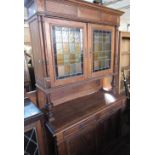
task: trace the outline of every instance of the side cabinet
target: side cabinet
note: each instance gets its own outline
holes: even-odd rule
[[[25,98],[24,101],[24,155],[47,155],[46,142],[44,131],[44,115],[36,106],[36,105],[31,102],[29,98]]]
[[[40,121],[36,121],[38,122],[33,123],[30,125],[25,126],[24,133],[24,154],[26,155],[30,154],[28,155],[45,155],[44,139],[42,127]]]

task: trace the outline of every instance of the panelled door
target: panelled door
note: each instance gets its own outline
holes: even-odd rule
[[[102,76],[107,74],[111,74],[113,73],[113,69],[114,51],[114,35],[115,29],[113,26],[109,26],[93,24],[88,24],[88,46],[89,70],[89,77],[93,77]]]
[[[45,18],[45,28],[46,42],[47,50],[48,68],[52,84],[52,86],[55,86],[67,84],[75,82],[86,79],[87,77],[87,59],[86,61],[87,53],[87,40],[86,25],[85,23],[70,21],[55,19]]]

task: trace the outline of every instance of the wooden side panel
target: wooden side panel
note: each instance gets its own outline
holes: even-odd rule
[[[119,78],[118,78],[119,64],[119,59],[118,61],[119,57],[119,48],[118,50],[119,46],[118,47],[119,39],[119,30],[117,25],[115,28],[115,40],[114,44],[115,48],[114,46],[115,50],[114,55],[114,71],[115,75],[114,75],[112,84],[113,86],[113,92],[118,93]]]
[[[38,107],[41,109],[45,107],[45,105],[47,102],[45,92],[44,94],[41,90],[37,89],[37,95],[38,103]]]
[[[51,94],[51,100],[54,105],[57,105],[73,99],[87,95],[88,95],[97,91],[101,88],[101,85],[100,80],[96,80],[98,81],[95,81],[84,84],[75,85],[67,87],[63,87],[55,89]]]
[[[30,31],[32,44],[32,48],[34,63],[34,68],[36,83],[42,86],[43,86],[44,82],[45,71],[44,68],[44,59],[43,61],[44,56],[42,52],[42,49],[40,35],[40,31],[39,22],[36,20],[35,20],[30,23]]]
[[[120,48],[119,55],[119,93],[121,93],[125,91],[124,86],[124,85],[123,79],[122,74],[123,69],[126,76],[127,74],[127,78],[129,76],[130,68],[130,33],[128,32],[120,32],[120,39],[119,50]]]
[[[37,92],[35,91],[29,91],[31,92],[27,92],[25,95],[25,97],[27,97],[35,104],[37,104]]]

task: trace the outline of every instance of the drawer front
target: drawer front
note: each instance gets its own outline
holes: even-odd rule
[[[122,108],[122,102],[121,101],[116,104],[118,105],[114,104],[116,105],[110,107],[105,110],[100,112],[101,113],[96,114],[95,119],[96,117],[96,121],[100,121],[98,120],[106,118],[108,117],[119,110],[120,109]]]
[[[69,136],[73,134],[78,134],[78,132],[88,126],[93,123],[95,123],[95,117],[93,117],[82,121],[76,125],[70,128],[63,132],[64,136],[64,138]]]

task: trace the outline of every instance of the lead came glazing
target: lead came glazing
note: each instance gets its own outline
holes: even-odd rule
[[[93,33],[93,70],[94,72],[102,70],[109,69],[111,64],[111,32],[107,31],[99,30],[94,30]]]
[[[73,76],[82,75],[83,73],[83,30],[79,28],[62,27],[58,26],[53,26],[52,29],[54,36],[53,34],[54,51],[55,61],[56,79],[61,79]]]

